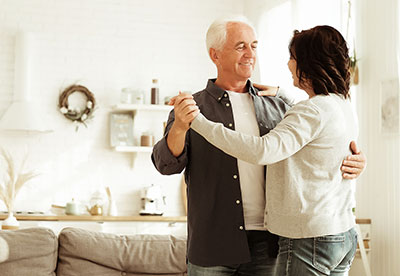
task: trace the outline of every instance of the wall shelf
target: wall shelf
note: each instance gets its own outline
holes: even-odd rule
[[[154,147],[136,146],[116,146],[118,147],[114,147],[114,150],[118,152],[128,152],[135,153],[140,152],[151,153],[153,148]]]
[[[112,107],[114,111],[171,111],[173,108],[173,106],[165,105],[156,105],[138,104],[118,104]]]
[[[119,104],[112,106],[110,117],[110,143],[113,150],[117,152],[132,153],[132,167],[133,167],[138,153],[151,153],[153,148],[152,146],[140,146],[140,137],[143,133],[147,132],[152,135],[155,142],[161,138],[163,134],[163,121],[165,128],[165,123],[168,117],[168,113],[173,110],[173,106],[165,105],[137,104]]]

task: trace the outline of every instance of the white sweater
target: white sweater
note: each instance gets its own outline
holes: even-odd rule
[[[349,146],[350,142],[357,139],[358,129],[356,118],[352,110],[350,101],[331,93],[329,96],[319,95],[298,103],[286,113],[283,120],[272,130],[262,137],[246,135],[226,128],[220,123],[215,123],[208,120],[201,114],[191,123],[191,128],[200,134],[211,143],[228,154],[251,163],[269,165],[267,169],[266,202],[264,224],[270,232],[289,238],[307,238],[340,233],[348,230],[354,226],[355,220],[352,209],[355,205],[355,184],[350,180],[346,180],[342,178],[340,167],[344,158],[351,153]]]

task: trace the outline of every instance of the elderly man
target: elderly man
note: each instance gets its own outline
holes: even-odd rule
[[[188,272],[189,276],[206,275],[273,275],[278,246],[276,236],[264,229],[263,216],[265,205],[265,167],[244,162],[227,155],[210,144],[195,132],[189,129],[191,120],[199,113],[196,102],[204,116],[213,121],[222,123],[227,127],[246,133],[256,135],[263,135],[269,132],[282,118],[289,107],[280,97],[261,97],[249,80],[253,72],[256,60],[257,39],[254,30],[245,18],[240,17],[215,21],[210,27],[207,34],[207,47],[210,57],[216,66],[218,73],[217,79],[209,80],[205,89],[193,95],[194,100],[184,95],[175,101],[174,108],[169,117],[164,137],[154,146],[152,159],[157,170],[163,174],[176,174],[185,170],[185,179],[187,184],[188,204]],[[363,155],[355,155],[348,158],[354,159],[348,164],[344,163],[344,175],[351,178],[357,177],[366,163]]]

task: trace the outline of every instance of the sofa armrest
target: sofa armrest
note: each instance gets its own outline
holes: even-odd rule
[[[0,275],[14,276],[27,275],[32,275],[51,276],[55,275],[56,264],[57,262],[58,242],[57,237],[52,230],[46,228],[36,227],[34,228],[28,228],[17,230],[0,231],[0,237],[5,240],[8,246],[9,250],[8,258],[4,262],[0,263]]]

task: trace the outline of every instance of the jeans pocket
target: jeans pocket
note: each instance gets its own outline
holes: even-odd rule
[[[314,238],[314,242],[313,263],[315,267],[321,272],[329,275],[332,270],[340,264],[346,254],[345,249],[346,235],[344,233],[336,235],[330,235],[318,237]]]

